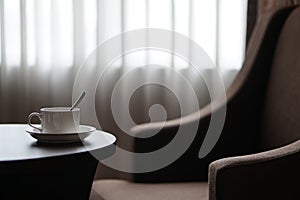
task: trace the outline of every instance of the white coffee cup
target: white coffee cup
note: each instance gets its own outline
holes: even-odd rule
[[[40,109],[40,113],[36,112],[31,113],[28,118],[28,124],[32,127],[39,130],[44,133],[73,133],[78,131],[80,123],[80,109],[78,108],[74,108],[71,112],[70,107],[49,107],[47,108],[42,108]],[[33,125],[32,126],[31,120],[34,116],[38,117],[41,122],[41,127],[37,127]]]

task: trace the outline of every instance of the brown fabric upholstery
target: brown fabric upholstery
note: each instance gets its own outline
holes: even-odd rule
[[[133,180],[140,182],[157,182],[156,184],[127,182],[123,181],[95,181],[93,188],[93,194],[108,200],[118,199],[134,199],[135,195],[142,199],[175,199],[184,193],[183,199],[189,199],[195,197],[190,195],[194,195],[201,191],[206,195],[204,182],[209,180],[209,199],[214,200],[287,199],[300,199],[300,191],[297,187],[300,179],[300,139],[300,126],[296,123],[300,121],[300,75],[300,8],[295,7],[300,4],[300,0],[259,0],[260,5],[258,21],[250,40],[244,65],[234,82],[227,92],[227,102],[222,102],[212,111],[209,104],[199,112],[203,113],[200,119],[194,114],[164,123],[147,124],[141,125],[132,129],[135,134],[146,134],[150,129],[164,128],[154,137],[143,139],[134,139],[133,144],[135,152],[147,152],[160,147],[173,138],[180,123],[187,129],[191,124],[199,122],[199,127],[197,135],[192,145],[180,158],[170,165],[160,170],[142,174],[133,174]],[[198,159],[198,153],[209,125],[211,113],[221,111],[227,105],[226,119],[221,137],[209,155],[203,159]],[[182,182],[177,184],[163,183],[172,181],[198,181],[198,190],[191,189],[196,185],[186,185]],[[283,147],[264,152],[259,151],[261,146],[264,149],[279,147]],[[160,196],[152,196],[157,192]]]
[[[288,18],[283,28],[277,44],[276,50],[273,63],[271,70],[268,86],[263,117],[261,140],[261,144],[263,148],[273,148],[288,144],[300,138],[300,62],[300,8],[297,8]]]
[[[232,157],[218,160],[210,164],[209,171],[209,200],[220,200],[224,199],[233,200],[242,200],[265,199],[280,200],[285,199],[292,200],[296,200],[300,199],[300,192],[299,187],[300,173],[298,172],[300,168],[300,139],[298,141],[280,148],[264,152],[250,155],[236,157]]]
[[[104,200],[120,200],[124,199],[133,200],[208,200],[208,186],[206,182],[202,182],[192,183],[194,182],[186,183],[173,183],[157,184],[153,184],[133,183],[121,180],[105,180],[103,181],[95,181],[93,185],[92,194],[90,199],[93,200],[103,199]]]
[[[257,14],[257,1],[259,0],[248,0],[248,4],[247,19],[247,29],[246,40],[246,44],[248,44],[248,42],[252,33],[254,26],[256,22]]]

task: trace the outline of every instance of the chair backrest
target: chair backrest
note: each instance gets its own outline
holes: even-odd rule
[[[283,27],[278,40],[270,73],[263,112],[260,139],[260,144],[263,149],[269,149],[285,145],[294,141],[300,138],[300,7],[293,10],[287,19]]]

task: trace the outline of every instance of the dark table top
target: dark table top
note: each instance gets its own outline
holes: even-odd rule
[[[101,131],[95,130],[90,136],[86,138],[81,142],[77,143],[63,144],[44,144],[40,143],[24,130],[29,126],[26,124],[0,124],[0,162],[7,161],[16,161],[34,159],[46,158],[60,156],[70,155],[79,153],[83,153],[89,151],[100,151],[114,145],[116,138],[111,134]]]

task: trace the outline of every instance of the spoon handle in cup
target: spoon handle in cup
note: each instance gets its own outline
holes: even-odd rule
[[[81,104],[81,102],[85,96],[86,95],[85,91],[83,91],[80,96],[75,102],[70,109],[72,111],[80,102]]]

